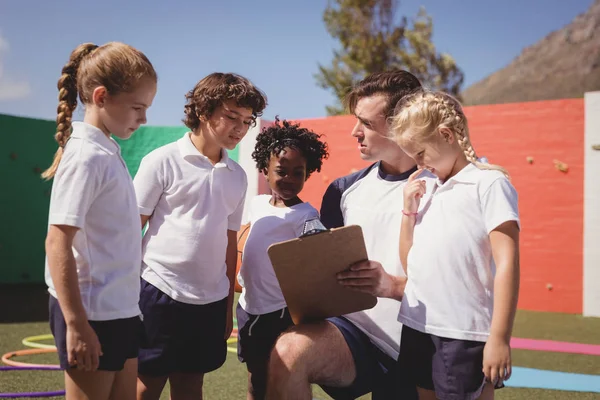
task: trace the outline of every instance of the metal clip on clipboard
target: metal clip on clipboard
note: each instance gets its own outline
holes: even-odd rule
[[[321,233],[329,231],[322,223],[319,218],[313,218],[305,221],[302,235],[300,235],[300,239],[301,238]]]

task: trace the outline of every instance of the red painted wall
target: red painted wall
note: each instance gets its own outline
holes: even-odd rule
[[[519,193],[522,229],[521,244],[521,284],[519,308],[532,310],[573,313],[582,313],[583,235],[583,166],[584,104],[583,99],[564,100],[467,107],[466,112],[469,120],[472,142],[479,156],[487,156],[490,162],[501,165],[508,170]],[[359,159],[356,140],[349,135],[355,121],[352,115],[299,121],[302,125],[326,136],[330,151],[330,158],[325,162],[322,172],[311,177],[305,187],[301,197],[319,209],[322,195],[331,180],[369,164]],[[554,160],[558,160],[568,165],[568,172],[564,173],[555,169]],[[533,164],[527,163],[527,157],[533,157]]]

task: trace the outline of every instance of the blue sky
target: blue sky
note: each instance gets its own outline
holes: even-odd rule
[[[56,82],[71,50],[83,42],[103,43],[114,40],[124,42],[139,48],[150,58],[159,74],[158,93],[148,115],[150,125],[178,125],[183,113],[184,95],[199,79],[214,71],[239,73],[249,78],[268,95],[270,101],[263,117],[271,119],[277,114],[284,118],[314,118],[326,116],[325,106],[334,101],[330,93],[317,87],[313,77],[318,63],[329,64],[336,43],[326,32],[321,15],[327,4],[326,0],[177,0],[165,1],[131,0],[78,1],[72,0],[0,0],[0,113],[54,119],[57,99]],[[506,0],[497,2],[476,0],[431,0],[411,1],[401,1],[397,15],[414,16],[422,4],[434,20],[434,42],[439,51],[450,53],[465,73],[465,88],[506,65],[526,47],[567,24],[577,15],[587,10],[594,0]]]

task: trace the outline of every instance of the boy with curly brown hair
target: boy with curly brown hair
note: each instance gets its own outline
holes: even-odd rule
[[[202,399],[203,374],[216,370],[224,363],[226,356],[226,341],[233,329],[234,280],[237,257],[237,232],[240,228],[247,185],[246,174],[238,164],[229,158],[226,150],[233,150],[266,107],[266,96],[246,78],[231,73],[213,73],[200,81],[186,96],[184,124],[192,130],[175,142],[158,148],[144,157],[134,181],[142,226],[149,225],[143,239],[143,257],[140,303],[144,328],[140,346],[138,376],[138,399],[159,399],[165,385],[169,380],[172,399]]]

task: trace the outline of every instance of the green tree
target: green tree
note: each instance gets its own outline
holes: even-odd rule
[[[333,51],[333,59],[329,68],[319,64],[319,71],[315,76],[318,86],[332,91],[338,100],[337,104],[325,107],[329,115],[337,115],[345,113],[342,102],[351,87],[367,75],[395,68],[405,69],[416,75],[427,88],[446,91],[458,97],[464,77],[453,58],[445,53],[438,53],[432,41],[433,25],[432,19],[423,8],[409,21],[406,17],[396,18],[397,0],[330,0],[322,17],[330,35],[338,40],[341,46]]]

